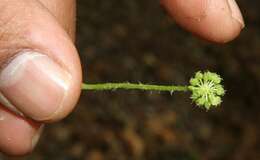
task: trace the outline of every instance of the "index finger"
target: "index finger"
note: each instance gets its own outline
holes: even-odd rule
[[[161,0],[162,5],[169,11],[170,15],[175,19],[177,23],[189,31],[200,37],[205,39],[211,41],[219,43],[225,43],[230,41],[237,37],[241,31],[245,26],[243,18],[239,8],[235,0]]]

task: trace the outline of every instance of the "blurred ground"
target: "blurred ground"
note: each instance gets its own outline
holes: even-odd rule
[[[176,94],[172,96],[166,94],[116,91],[118,92],[84,92],[76,110],[71,116],[59,123],[48,126],[36,151],[30,156],[23,159],[36,160],[124,160],[241,160],[260,160],[260,100],[260,22],[259,1],[251,0],[238,0],[245,16],[247,26],[240,37],[232,43],[220,46],[207,43],[197,39],[177,26],[161,9],[157,0],[108,0],[80,0],[78,8],[78,40],[77,44],[80,52],[86,82],[106,82],[110,81],[117,82],[126,81],[168,84],[172,83],[185,84],[195,71],[208,69],[219,73],[224,77],[227,93],[222,106],[218,109],[208,112],[199,109],[192,105],[187,94]]]

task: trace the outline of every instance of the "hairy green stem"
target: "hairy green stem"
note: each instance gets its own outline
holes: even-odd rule
[[[94,90],[98,91],[107,90],[115,90],[119,89],[130,90],[135,90],[152,91],[167,91],[172,93],[173,92],[177,91],[181,91],[185,92],[189,90],[188,87],[189,86],[183,86],[165,85],[151,85],[138,83],[131,83],[125,82],[127,83],[112,83],[94,84],[87,84],[83,83],[82,85],[82,89],[85,90]]]
[[[224,96],[225,92],[223,85],[221,84],[222,80],[222,79],[218,74],[207,71],[205,72],[197,71],[199,72],[196,72],[195,76],[190,79],[190,82],[188,86],[182,85],[184,86],[172,85],[154,85],[138,83],[131,83],[127,82],[123,83],[105,83],[89,84],[83,83],[82,86],[82,90],[102,91],[107,90],[115,90],[119,89],[128,90],[136,90],[151,91],[155,91],[164,92],[164,91],[172,93],[177,91],[184,92],[190,91],[191,93],[191,97],[192,101],[196,103],[199,107],[202,107],[208,110],[212,107],[216,107],[220,105],[222,101],[221,98]]]

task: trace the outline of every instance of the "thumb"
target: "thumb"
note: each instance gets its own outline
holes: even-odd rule
[[[0,30],[0,64],[1,68],[0,75],[0,83],[1,101],[4,106],[9,108],[26,116],[38,121],[55,121],[64,118],[74,107],[79,97],[81,88],[81,71],[80,62],[75,48],[69,36],[51,14],[41,4],[34,1],[25,1],[13,0],[5,3],[5,6],[0,6],[3,10],[0,16],[0,22],[3,24]]]

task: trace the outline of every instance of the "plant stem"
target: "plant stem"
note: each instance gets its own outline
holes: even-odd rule
[[[87,84],[83,83],[82,86],[82,90],[94,90],[98,91],[107,90],[115,90],[119,89],[130,90],[135,90],[152,91],[167,91],[172,93],[176,91],[180,91],[185,92],[189,90],[188,87],[189,86],[184,86],[166,85],[151,85],[138,83],[131,83],[125,82],[127,83],[112,83],[94,84]]]

